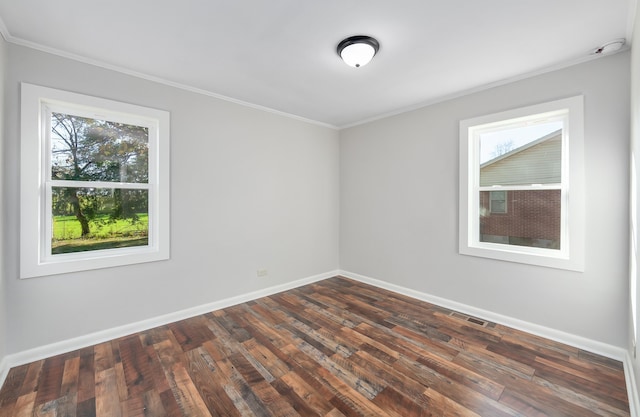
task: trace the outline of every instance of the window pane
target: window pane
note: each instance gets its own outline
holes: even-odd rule
[[[96,188],[84,188],[52,187],[52,238],[51,242],[52,254],[56,254],[148,245],[148,190]]]
[[[541,123],[520,127],[496,130],[480,135],[480,186],[507,185],[556,184],[561,183],[562,121],[550,123]]]
[[[492,191],[480,191],[480,242],[500,243],[510,245],[537,247],[553,249],[560,249],[561,221],[561,190],[511,190],[503,192],[507,195],[505,212],[497,213],[491,210],[490,205],[495,203],[491,198]]]
[[[506,196],[506,191],[490,191],[490,213],[507,213]]]
[[[107,181],[112,182],[148,183],[148,149],[149,135],[148,128],[144,127],[59,113],[51,113],[51,179],[58,180]]]

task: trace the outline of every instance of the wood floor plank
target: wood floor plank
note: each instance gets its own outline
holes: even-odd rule
[[[259,342],[254,338],[253,338],[243,342],[243,346],[252,357],[276,380],[287,374],[290,370],[289,366],[279,358],[267,347]]]
[[[15,401],[6,404],[1,407],[0,408],[0,417],[15,417],[16,413],[14,410],[16,406],[16,402]]]
[[[39,380],[38,378],[38,383],[36,400],[36,406],[56,399],[60,397],[60,393],[64,368],[64,358],[60,355],[45,359]]]
[[[316,412],[307,401],[299,396],[297,392],[282,379],[274,380],[271,385],[286,402],[290,404],[295,413],[300,416],[311,417],[321,415]]]
[[[44,363],[44,360],[40,360],[25,366],[27,372],[23,375],[22,384],[18,393],[18,395],[25,395],[35,391],[38,386],[39,381]]]
[[[313,387],[297,372],[290,372],[282,376],[279,380],[288,387],[292,391],[296,394],[298,400],[294,401],[294,406],[302,416],[315,415],[323,416],[329,414],[332,410],[333,407],[326,401],[324,396]],[[296,406],[300,403],[304,403],[300,405],[300,409]],[[275,389],[278,389],[277,384]]]
[[[143,396],[135,396],[126,400],[122,404],[122,417],[145,417],[146,409]]]
[[[538,390],[547,393],[547,395],[560,398],[573,404],[593,411],[596,415],[613,416],[627,416],[629,411],[626,407],[618,408],[614,405],[575,391],[567,387],[552,383],[536,376],[531,380],[539,386]]]
[[[479,353],[473,353],[461,352],[452,362],[473,372],[499,384],[504,387],[509,385],[515,381],[522,380],[530,381],[533,377],[534,370],[532,369],[530,374],[521,372],[516,368],[504,364],[503,361],[494,361],[486,360],[487,357]]]
[[[431,409],[432,405],[430,399],[424,396],[425,386],[410,375],[404,373],[399,370],[392,364],[385,363],[363,351],[359,351],[350,358],[353,363],[365,367],[369,367],[370,373],[379,379],[386,382],[387,387],[393,387],[401,392],[426,409]]]
[[[108,416],[113,417],[122,417],[121,404],[118,392],[115,369],[111,368],[98,372],[96,375],[96,417],[104,417]]]
[[[577,357],[589,363],[597,364],[612,370],[617,373],[624,370],[624,366],[623,363],[617,360],[609,358],[590,352],[583,350],[579,350]]]
[[[265,417],[274,416],[271,412],[256,394],[238,371],[234,367],[226,357],[225,359],[216,362],[221,372],[221,377],[228,396],[233,400],[236,407],[244,409],[257,416]]]
[[[426,366],[431,369],[455,382],[468,387],[477,392],[491,399],[498,400],[504,389],[504,385],[493,381],[490,379],[481,375],[481,374],[461,366],[454,362],[444,362],[435,355],[419,357],[416,362]]]
[[[482,412],[476,412],[467,408],[447,395],[429,388],[422,394],[429,399],[430,405],[429,409],[433,411],[433,416],[445,416],[468,417],[473,417],[492,416],[495,414],[482,414]]]
[[[168,326],[174,335],[178,343],[181,347],[183,351],[187,351],[200,346],[200,345],[211,337],[211,333],[209,332],[205,322],[205,318],[201,316],[196,317],[169,324]]]
[[[231,314],[227,314],[214,316],[216,321],[221,327],[225,329],[229,337],[235,340],[240,343],[250,338],[248,332],[237,323],[235,322],[233,313],[233,307],[229,309],[230,313]]]
[[[150,366],[152,359],[138,336],[131,336],[120,340],[118,344],[127,388],[129,396],[138,396],[145,392],[154,388],[152,371]]]
[[[317,370],[324,369],[340,380],[343,384],[349,386],[371,401],[384,387],[366,379],[362,374],[352,372],[332,359],[305,342],[301,342],[297,345],[297,349],[316,362],[318,366]]]
[[[397,415],[402,417],[407,416],[423,417],[424,416],[431,416],[433,410],[430,410],[422,406],[412,399],[396,390],[392,386],[387,386],[372,401],[387,413]]]
[[[453,346],[449,343],[450,339],[446,342],[440,339],[431,339],[428,335],[418,331],[408,329],[402,326],[394,326],[393,331],[401,337],[411,341],[416,344],[441,357],[447,360],[451,360],[457,356],[461,350]]]
[[[82,402],[77,402],[77,416],[88,417],[96,417],[95,396]]]
[[[50,415],[54,417],[77,417],[77,394],[69,394],[71,395],[64,396],[54,401],[50,411]]]
[[[115,363],[111,342],[106,342],[96,345],[94,348],[94,368],[95,372],[101,372],[105,370],[113,368]]]
[[[168,417],[161,398],[159,394],[156,390],[151,390],[143,394],[143,402],[144,406],[145,416],[162,417]]]
[[[233,417],[241,415],[231,398],[230,399],[221,383],[222,381],[220,377],[214,361],[203,347],[199,347],[186,353],[189,360],[189,367],[188,371],[192,379],[208,409],[212,415]]]
[[[537,357],[535,361],[535,365],[543,364],[560,372],[572,375],[588,381],[591,383],[598,384],[604,382],[613,390],[617,390],[621,398],[626,397],[626,388],[623,380],[619,374],[612,373],[601,367],[595,367],[573,358],[569,358],[569,361],[555,361],[542,357]]]
[[[168,390],[169,391],[164,391],[160,393],[160,398],[164,409],[168,417],[182,417],[183,415],[172,391]]]
[[[37,392],[31,392],[31,393],[20,396],[17,400],[14,408],[12,417],[31,417],[34,409]]]
[[[358,344],[358,350],[364,350],[369,352],[374,350],[378,352],[381,356],[385,356],[386,360],[390,362],[397,360],[402,353],[398,351],[395,347],[388,345],[355,329],[347,327],[344,327],[339,331],[343,338],[353,340],[353,344]]]
[[[117,362],[114,367],[116,378],[116,382],[117,384],[119,397],[124,400],[124,399],[128,399],[134,397],[138,397],[141,391],[135,391],[132,396],[130,392],[126,380],[126,376],[124,370],[124,366],[122,362]]]
[[[79,405],[83,403],[83,407],[90,408],[92,403],[95,413],[95,378],[94,355],[94,351],[93,346],[89,348],[86,348],[80,351],[79,355],[80,359],[80,363],[78,383],[78,395],[77,400]]]
[[[230,352],[239,353],[250,363],[251,368],[259,373],[263,379],[269,382],[273,382],[275,378],[259,359],[253,356],[245,347],[245,343],[253,339],[247,337],[251,337],[249,332],[243,328],[242,329],[241,336],[237,338],[228,333],[218,333],[218,338]],[[237,328],[233,330],[234,335],[238,336],[239,333]],[[233,314],[229,314],[229,318],[233,319]]]
[[[527,393],[526,395],[519,391],[514,390],[508,387],[500,401],[504,404],[511,406],[517,410],[531,413],[532,410],[541,415],[545,416],[550,415],[572,417],[570,416],[593,417],[599,415],[586,408],[578,406],[556,396],[551,396],[545,395],[538,391],[534,393]]]
[[[419,340],[405,337],[401,334],[382,326],[374,327],[366,323],[361,323],[354,329],[366,336],[368,336],[384,345],[389,349],[395,350],[397,352],[401,355],[406,357],[416,359],[422,356],[432,355],[431,351],[428,346],[422,345]]]
[[[622,363],[564,344],[341,277],[336,277],[286,291],[10,369],[0,393],[0,417],[205,417],[209,416],[312,417],[513,416],[629,417],[629,407]]]
[[[150,377],[153,381],[154,391],[160,393],[171,390],[160,360],[158,352],[153,344],[146,346],[148,357],[150,361]]]
[[[205,403],[187,372],[185,368],[180,364],[175,364],[170,371],[172,384],[171,385],[172,391],[183,415],[197,417],[211,417],[212,415],[208,410]]]
[[[63,371],[63,375],[60,392],[61,396],[76,395],[78,390],[78,385],[80,370],[80,356],[75,357],[71,358],[65,362]]]
[[[366,416],[380,416],[385,414],[381,409],[367,399],[357,388],[357,384],[354,383],[352,376],[349,384],[305,354],[295,346],[289,345],[283,349],[292,356],[292,360],[301,365],[302,368],[308,371],[306,375],[324,387],[331,393],[330,403],[347,416],[353,415]],[[373,391],[368,387],[363,390],[365,393]],[[350,385],[355,385],[355,388]]]
[[[296,294],[303,308],[303,316],[307,318],[312,322],[317,324],[316,329],[324,329],[328,331],[337,331],[344,326],[351,327],[355,327],[351,323],[334,314],[325,307],[311,302],[301,296],[301,294]]]
[[[561,384],[568,387],[574,391],[605,402],[625,411],[628,406],[627,396],[626,392],[605,383],[596,383],[577,375],[559,371],[555,368],[541,364],[536,367],[536,376],[552,383]]]

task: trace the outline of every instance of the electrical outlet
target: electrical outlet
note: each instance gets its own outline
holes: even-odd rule
[[[268,276],[268,270],[266,269],[258,269],[257,272],[257,277],[264,277]]]

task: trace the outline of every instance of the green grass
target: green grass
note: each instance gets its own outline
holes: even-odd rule
[[[81,225],[75,216],[54,216],[53,223],[52,254],[66,253],[84,251],[146,245],[148,244],[148,216],[145,212],[138,214],[139,221],[132,224],[131,220],[120,219],[110,223],[108,214],[99,216],[89,222],[90,234],[86,238],[81,238]]]
[[[98,240],[92,239],[77,239],[61,241],[52,242],[52,254],[57,254],[108,249],[121,248],[125,247],[146,246],[148,243],[148,237],[142,238],[125,238],[103,239]]]

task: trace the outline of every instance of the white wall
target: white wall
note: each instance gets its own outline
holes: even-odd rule
[[[15,45],[9,43],[6,88],[6,130],[4,174],[7,180],[3,200],[7,202],[6,213],[9,220],[4,237],[6,260],[6,295],[10,320],[6,329],[7,355],[119,326],[335,270],[338,264],[338,199],[339,151],[338,132],[331,129],[144,80]],[[171,113],[171,261],[22,280],[18,280],[19,204],[19,85],[21,81],[167,110]],[[269,274],[267,278],[256,278],[256,271],[265,267]]]
[[[637,7],[636,11],[633,37],[631,41],[634,46],[631,55],[631,147],[632,157],[636,162],[636,169],[640,168],[638,164],[640,161],[640,7]],[[640,358],[634,357],[633,353],[634,333],[632,327],[634,320],[630,316],[630,328],[628,345],[633,363],[635,379],[636,383],[640,382]],[[636,195],[640,196],[640,176],[636,173],[635,183]],[[640,285],[635,292],[636,299],[640,302]],[[635,319],[636,323],[640,323],[640,312],[636,310],[636,315]],[[640,219],[640,207],[635,207],[636,217]],[[640,237],[640,229],[637,224],[635,232],[636,237]],[[636,271],[636,280],[640,282],[640,269]],[[640,254],[636,253],[631,255],[636,257],[636,261],[640,261]],[[640,353],[640,346],[638,346],[637,353]]]
[[[628,246],[629,53],[625,52],[483,91],[341,131],[340,256],[341,269],[492,312],[620,347],[627,346]],[[458,122],[464,119],[579,94],[585,95],[586,237],[586,271],[581,273],[458,255]]]
[[[5,357],[7,345],[7,333],[6,329],[8,313],[6,306],[7,299],[5,295],[5,254],[3,242],[2,233],[7,224],[4,217],[4,206],[8,200],[5,196],[4,191],[4,176],[1,168],[0,171],[0,266],[0,381],[3,380],[3,372],[7,370],[3,368],[3,362]],[[5,166],[5,156],[3,151],[5,138],[4,107],[4,81],[6,69],[6,43],[0,35],[0,167]]]

